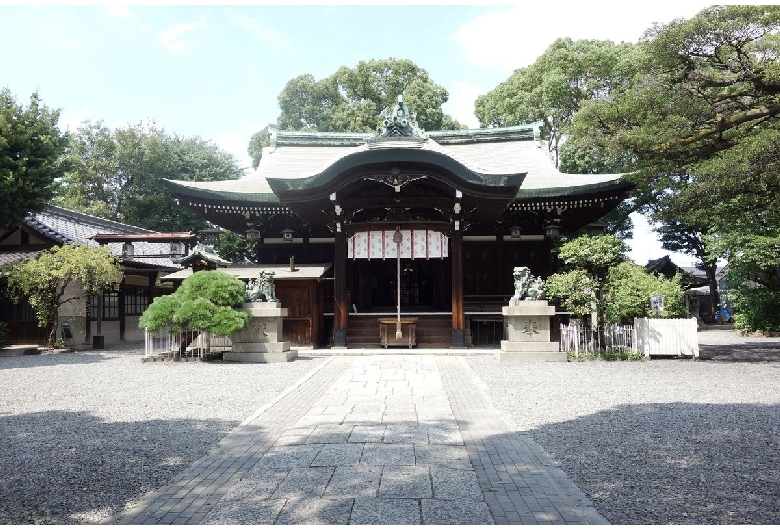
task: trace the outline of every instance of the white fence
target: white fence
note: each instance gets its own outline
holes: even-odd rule
[[[581,351],[605,351],[609,352],[624,351],[636,351],[636,335],[632,326],[624,326],[612,324],[606,326],[600,334],[598,330],[575,324],[561,325],[560,332],[559,351],[579,353]]]
[[[201,360],[211,355],[232,350],[232,341],[227,337],[218,336],[205,331],[197,330],[186,330],[179,332],[172,332],[165,326],[154,332],[145,331],[145,359],[151,359]]]
[[[636,331],[638,350],[642,352],[645,357],[666,355],[671,356],[686,356],[699,357],[699,351],[697,329],[697,322],[695,318],[687,319],[660,319],[638,318],[634,322]]]

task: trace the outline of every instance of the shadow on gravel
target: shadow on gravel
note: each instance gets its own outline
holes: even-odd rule
[[[173,476],[199,458],[235,424],[221,421],[183,421],[179,420],[124,423],[107,423],[93,414],[58,411],[12,416],[2,414],[0,409],[0,524],[97,524],[104,518],[123,511],[127,503],[152,490],[167,484]]]
[[[0,357],[0,370],[7,369],[30,368],[36,368],[44,366],[74,365],[81,364],[89,364],[103,362],[109,358],[105,354],[72,352],[65,352],[61,353],[46,353],[34,355],[25,355],[9,357]]]
[[[770,405],[675,403],[654,404],[624,405],[570,421],[548,425],[528,431],[594,503],[598,511],[613,524],[780,524],[780,405]]]
[[[735,344],[722,344],[718,345],[710,344],[700,344],[699,348],[700,352],[700,360],[706,360],[726,362],[780,362],[780,340],[776,339],[766,339],[759,342],[750,342]]]

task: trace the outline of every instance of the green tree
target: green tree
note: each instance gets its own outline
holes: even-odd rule
[[[139,319],[139,327],[155,331],[167,325],[174,332],[185,330],[203,331],[226,337],[247,327],[251,316],[246,312],[238,308],[246,299],[245,283],[229,274],[217,271],[199,271],[188,277],[174,293],[156,298]],[[183,342],[179,350],[181,354],[186,346]]]
[[[183,137],[168,134],[155,124],[128,126],[112,130],[99,123],[85,122],[72,137],[71,148],[72,170],[65,173],[55,201],[58,205],[121,222],[157,231],[176,231],[195,230],[205,227],[204,221],[184,207],[180,206],[164,186],[163,179],[202,181],[237,179],[244,173],[238,166],[233,156],[223,151],[212,143],[196,137]]]
[[[643,267],[627,262],[623,262],[611,268],[609,272],[609,280],[606,286],[605,305],[605,318],[608,323],[631,324],[635,318],[647,317],[666,318],[684,317],[688,314],[684,303],[685,293],[678,275],[670,279],[647,273]],[[658,314],[653,313],[651,309],[650,297],[655,295],[662,295],[664,299],[664,310]]]
[[[559,38],[532,65],[517,70],[504,82],[488,93],[477,98],[475,105],[475,113],[482,126],[505,126],[542,122],[541,132],[558,166],[560,145],[569,135],[574,116],[584,101],[592,99],[604,99],[629,85],[635,74],[634,45],[626,43],[616,44],[610,41],[586,40],[574,40],[567,38]],[[618,157],[613,159],[598,158],[595,154],[591,156],[581,147],[564,167],[571,172],[582,173],[600,172],[604,173],[617,172],[622,159]]]
[[[250,140],[247,152],[252,158],[252,166],[255,170],[257,168],[262,158],[262,152],[263,148],[270,146],[271,136],[269,128],[279,128],[275,125],[270,125],[265,127],[260,131],[253,134]]]
[[[79,299],[83,295],[65,296],[67,285],[73,284],[81,287],[85,296],[97,294],[121,281],[121,273],[117,259],[104,247],[96,247],[65,245],[44,251],[36,258],[12,266],[8,272],[7,277],[10,294],[17,300],[23,296],[27,298],[31,306],[36,312],[39,327],[49,329],[48,344],[53,345],[60,308],[65,304]],[[85,307],[85,303],[81,303],[77,307]]]
[[[412,111],[416,112],[418,125],[425,130],[439,130],[444,126],[461,128],[460,124],[444,114],[441,107],[449,99],[448,91],[430,79],[428,72],[409,60],[392,58],[384,60],[361,61],[353,68],[342,66],[332,75],[319,81],[309,74],[299,76],[289,81],[278,98],[281,113],[277,122],[281,130],[310,130],[324,132],[374,132],[381,123],[380,114],[382,110],[395,104],[399,95],[404,95],[404,101]]]
[[[565,307],[580,317],[594,310],[597,314],[597,327],[603,327],[605,320],[605,302],[604,291],[609,278],[610,269],[625,260],[626,244],[612,235],[599,235],[597,236],[581,236],[563,244],[559,247],[558,257],[570,270],[569,272],[553,274],[545,281],[545,287],[550,297],[562,300]]]
[[[777,237],[777,225],[767,221],[773,217],[778,175],[764,170],[773,160],[761,154],[777,145],[780,86],[780,67],[776,58],[780,55],[780,6],[712,6],[689,20],[681,19],[649,29],[640,47],[639,63],[642,74],[639,82],[611,99],[586,101],[576,116],[573,135],[611,157],[628,154],[635,162],[634,181],[664,200],[653,205],[652,215],[663,223],[664,247],[689,252],[712,270],[718,257],[739,257],[751,238]],[[740,281],[757,281],[760,275],[758,269],[753,280],[743,277]]]
[[[60,110],[53,110],[43,105],[37,93],[32,94],[28,107],[18,104],[8,89],[1,89],[0,94],[0,201],[3,205],[0,209],[0,228],[12,226],[24,219],[28,212],[41,210],[54,197],[55,181],[67,167],[65,157],[68,141],[67,134],[61,132],[57,126],[60,114]]]

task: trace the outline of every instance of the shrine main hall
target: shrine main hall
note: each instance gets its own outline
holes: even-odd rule
[[[289,314],[284,320],[284,339],[298,346],[364,347],[380,345],[377,318],[416,318],[418,347],[465,347],[501,341],[501,308],[513,294],[512,271],[515,266],[528,266],[533,274],[545,278],[554,272],[551,249],[558,236],[590,227],[629,196],[632,186],[617,175],[561,174],[553,164],[536,124],[509,127],[448,131],[421,131],[403,101],[383,118],[383,126],[375,134],[275,131],[255,172],[238,180],[206,182],[166,181],[179,203],[214,225],[242,235],[255,244],[252,263],[230,265],[225,271],[248,280],[262,270],[274,272],[277,296]],[[176,273],[181,279],[192,271]]]

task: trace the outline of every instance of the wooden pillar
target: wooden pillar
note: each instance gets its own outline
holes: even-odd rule
[[[347,339],[346,335],[348,314],[346,280],[347,256],[347,245],[346,234],[343,232],[336,232],[334,240],[334,328],[333,347],[347,347]]]
[[[461,230],[457,229],[452,231],[450,256],[452,268],[452,348],[464,348],[465,346],[463,293],[463,236]]]
[[[119,329],[120,336],[119,339],[121,341],[125,341],[126,322],[125,305],[125,290],[124,288],[125,284],[124,277],[118,289],[118,301]]]

